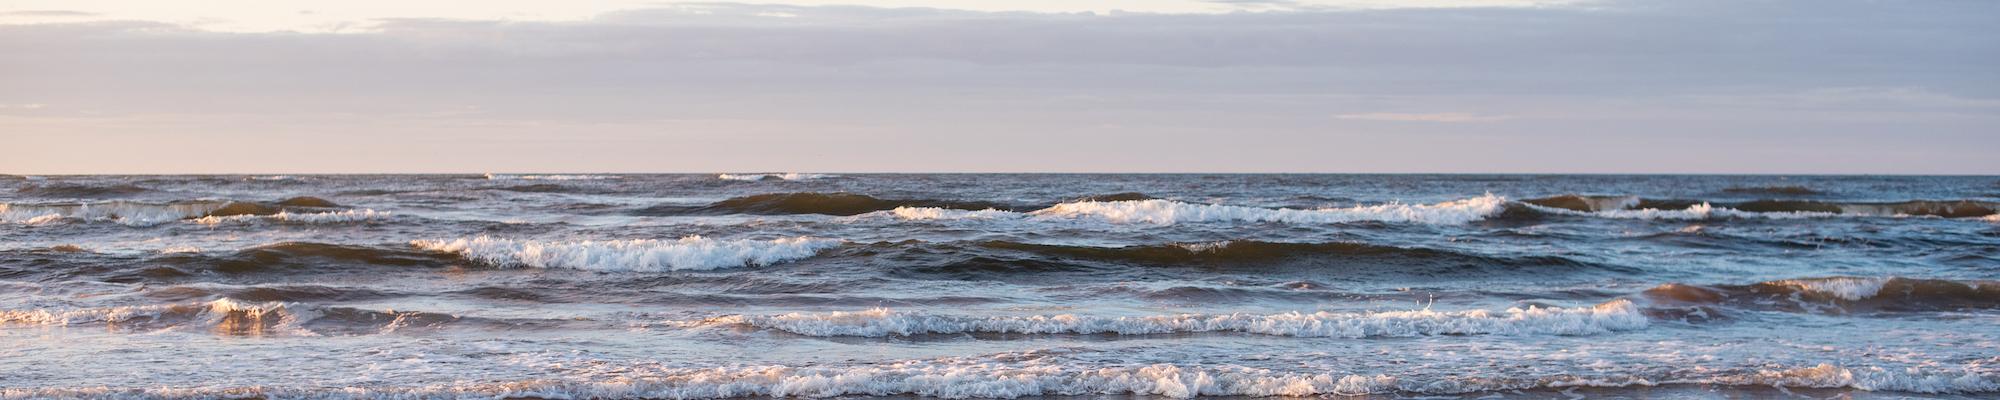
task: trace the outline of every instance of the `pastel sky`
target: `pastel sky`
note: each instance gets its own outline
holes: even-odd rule
[[[723,171],[893,172],[1461,172],[1701,173],[2000,173],[2000,2],[1831,0],[1309,1],[1261,0],[1062,1],[876,0],[737,3],[633,1],[214,1],[0,0],[0,173],[718,172]]]

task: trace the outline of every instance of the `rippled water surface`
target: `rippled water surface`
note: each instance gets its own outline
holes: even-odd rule
[[[1689,397],[1815,396],[1981,398],[2000,392],[2000,177],[1378,175],[884,175],[848,174],[565,175],[452,176],[0,176],[0,397],[405,397],[708,398],[756,396],[1064,397],[1068,396]]]

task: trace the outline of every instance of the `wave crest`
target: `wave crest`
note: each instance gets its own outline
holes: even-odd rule
[[[324,212],[338,206],[320,198],[296,197],[268,204],[247,201],[209,200],[182,201],[159,203],[120,200],[88,203],[20,204],[0,203],[0,223],[36,225],[68,220],[111,222],[132,226],[149,226],[183,220],[192,220],[213,222],[232,217],[269,217],[287,214],[278,219],[303,222],[336,222],[381,215],[371,210],[362,210],[345,214]]]
[[[1092,201],[1064,203],[1030,213],[1035,216],[1058,218],[1092,218],[1114,223],[1135,223],[1165,225],[1193,222],[1224,222],[1343,223],[1370,221],[1436,224],[1460,224],[1480,220],[1501,213],[1506,202],[1503,198],[1489,194],[1481,197],[1424,205],[1416,205],[1395,203],[1338,208],[1306,209],[1279,209],[1207,204],[1196,204],[1165,200],[1137,200],[1100,202]]]
[[[736,181],[764,181],[771,180],[794,181],[803,181],[837,177],[839,175],[810,173],[759,173],[737,174],[726,174],[718,174],[718,179]]]
[[[220,298],[212,301],[197,303],[96,308],[54,311],[45,309],[0,311],[0,323],[49,326],[89,325],[136,328],[165,328],[192,323],[198,323],[222,334],[237,335],[251,335],[286,331],[305,332],[296,329],[300,323],[313,317],[294,311],[287,303],[277,302],[252,303],[229,298]]]
[[[842,241],[807,237],[798,237],[769,240],[718,240],[691,235],[677,240],[545,241],[501,239],[482,236],[470,239],[413,241],[411,246],[429,251],[455,254],[485,264],[502,267],[561,268],[607,271],[650,271],[707,270],[748,266],[765,266],[813,257],[823,250],[839,246]]]
[[[1144,317],[1118,317],[1063,315],[1025,316],[955,316],[900,312],[880,308],[857,312],[799,313],[768,316],[731,316],[712,319],[711,323],[738,324],[811,336],[853,336],[870,337],[973,333],[1058,334],[1103,334],[1134,335],[1180,333],[1232,332],[1279,336],[1356,338],[1455,335],[1588,335],[1646,328],[1648,320],[1633,303],[1621,299],[1591,307],[1569,308],[1514,308],[1499,312],[1480,310],[1441,312],[1429,310],[1355,313],[1318,312],[1261,315],[1241,314],[1215,315],[1188,314]]]
[[[1959,281],[1886,277],[1824,277],[1781,280],[1745,285],[1722,285],[1704,286],[1680,284],[1661,285],[1643,292],[1644,297],[1665,305],[1724,305],[1744,309],[1831,313],[1882,311],[1926,311],[2000,308],[2000,283],[1985,281]]]
[[[997,203],[918,199],[883,199],[865,195],[841,192],[827,193],[802,192],[763,194],[731,198],[704,206],[658,206],[639,211],[640,215],[729,214],[760,214],[767,215],[798,214],[816,214],[846,216],[911,207],[966,210],[1003,209],[1009,207]]]

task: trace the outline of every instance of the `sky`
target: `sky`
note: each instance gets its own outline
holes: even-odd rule
[[[652,1],[210,1],[0,0],[0,173],[845,172],[1288,172],[2000,174],[2000,1],[1767,0],[1095,1],[852,0],[741,3]]]

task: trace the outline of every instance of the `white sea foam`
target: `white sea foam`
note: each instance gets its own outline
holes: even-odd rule
[[[812,257],[821,251],[838,246],[842,241],[807,237],[786,238],[771,240],[718,240],[693,235],[676,240],[544,241],[501,239],[482,236],[470,239],[413,241],[412,245],[421,249],[459,254],[470,259],[501,267],[565,268],[610,271],[646,271],[701,270],[741,267],[746,265],[763,266]]]
[[[1293,372],[1237,365],[1111,364],[1078,363],[1058,358],[1039,358],[1027,353],[1006,353],[984,357],[958,357],[852,366],[792,366],[760,365],[701,368],[636,368],[615,363],[595,364],[567,363],[547,365],[598,379],[543,379],[515,382],[459,382],[410,387],[325,388],[287,388],[282,386],[175,388],[0,388],[0,398],[99,397],[171,398],[251,397],[344,399],[417,398],[618,398],[707,399],[759,397],[786,398],[816,398],[905,395],[954,399],[1126,395],[1189,398],[1209,396],[1285,397],[1381,395],[1399,393],[1441,395],[1577,387],[1648,387],[1664,385],[1713,385],[1848,389],[1938,394],[1974,394],[2000,391],[2000,383],[1989,377],[1966,371],[1894,370],[1877,367],[1843,367],[1827,364],[1803,368],[1761,370],[1738,374],[1697,369],[1673,378],[1618,375],[1591,377],[1479,376],[1420,378],[1315,371]],[[539,360],[509,362],[528,364]]]
[[[722,174],[718,175],[718,179],[740,181],[759,181],[769,179],[777,180],[796,181],[810,180],[837,177],[837,175],[827,174],[803,173],[751,173],[747,174]]]
[[[898,207],[890,211],[882,212],[901,220],[984,220],[1014,218],[1021,218],[1024,214],[1013,212],[993,209],[975,210],[963,210],[932,207]]]
[[[1809,368],[1775,369],[1760,370],[1752,374],[1720,377],[1706,380],[1699,383],[1807,388],[1849,388],[1871,391],[1893,391],[1923,393],[1975,393],[2000,391],[2000,382],[1974,373],[1933,373],[1916,369],[1891,370],[1879,367],[1842,367],[1825,363]]]
[[[51,223],[67,219],[91,221],[105,221],[136,226],[147,226],[202,216],[226,206],[230,202],[222,201],[205,201],[166,203],[150,203],[126,201],[109,201],[93,203],[58,204],[10,204],[0,203],[0,223],[36,225]]]
[[[1523,205],[1546,213],[1620,219],[1665,220],[1700,220],[1742,218],[1782,219],[1822,218],[1841,216],[1837,213],[1796,211],[1792,212],[1757,212],[1743,211],[1725,207],[1716,207],[1708,203],[1700,203],[1681,210],[1666,210],[1649,208],[1643,209],[1619,209],[1587,212],[1528,204]]]
[[[1416,205],[1395,203],[1337,208],[1307,209],[1276,209],[1255,207],[1189,203],[1167,200],[1087,201],[1064,203],[1026,213],[992,210],[970,211],[928,207],[900,207],[894,210],[867,214],[863,216],[885,216],[905,220],[984,220],[1007,219],[1066,220],[1088,219],[1118,224],[1145,224],[1168,225],[1179,223],[1231,221],[1295,223],[1301,224],[1358,222],[1365,221],[1406,222],[1433,224],[1460,224],[1480,220],[1497,214],[1502,210],[1507,200],[1490,194],[1480,197],[1427,205]]]
[[[955,316],[900,312],[878,309],[854,312],[800,313],[766,316],[730,316],[711,319],[712,323],[739,324],[812,336],[857,336],[868,337],[968,333],[1071,334],[1109,334],[1132,335],[1175,333],[1234,332],[1281,336],[1358,338],[1451,335],[1587,335],[1646,328],[1648,321],[1635,304],[1621,299],[1591,307],[1567,308],[1514,308],[1499,312],[1480,310],[1445,312],[1427,310],[1359,313],[1316,312],[1310,313],[1201,315],[1190,314],[1138,317],[1079,316],[1070,314],[1030,316]]]
[[[216,225],[228,223],[242,223],[263,221],[314,224],[322,224],[364,222],[392,217],[392,212],[381,212],[369,209],[308,213],[293,213],[285,211],[270,215],[208,216],[191,220],[189,222],[206,225]]]
[[[0,310],[0,324],[14,324],[48,326],[89,325],[112,325],[136,323],[150,324],[157,327],[167,327],[181,323],[199,321],[206,326],[219,328],[306,332],[293,329],[302,323],[316,317],[316,313],[295,311],[289,304],[281,302],[252,303],[223,297],[209,302],[159,305],[146,305],[58,310],[44,309],[20,310]]]
[[[1424,205],[1417,205],[1396,203],[1338,208],[1306,209],[1272,209],[1253,207],[1187,203],[1167,200],[1093,201],[1064,203],[1030,213],[1043,218],[1093,218],[1115,223],[1137,223],[1166,225],[1188,222],[1232,221],[1302,223],[1339,223],[1364,221],[1409,222],[1432,224],[1461,224],[1479,220],[1498,214],[1504,207],[1506,199],[1489,194],[1481,197]]]
[[[1890,278],[1864,278],[1841,277],[1830,278],[1799,280],[1786,280],[1774,282],[1776,284],[1796,287],[1806,291],[1834,296],[1849,301],[1856,301],[1871,298],[1879,294]]]

